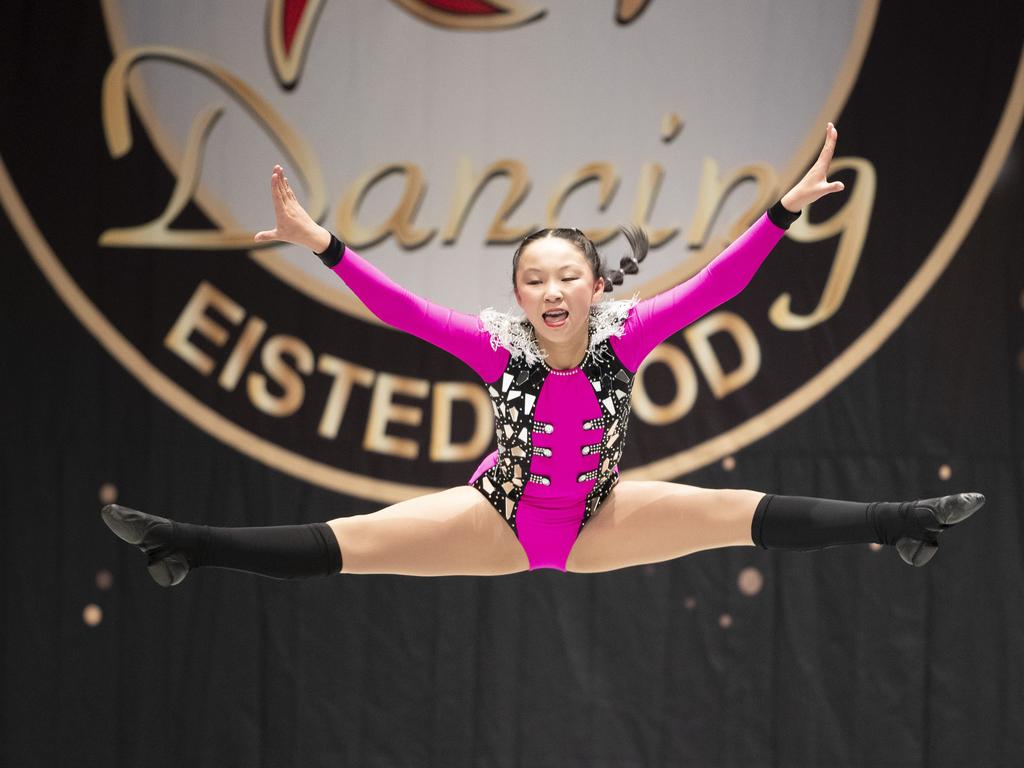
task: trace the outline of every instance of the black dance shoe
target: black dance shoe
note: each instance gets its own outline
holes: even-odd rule
[[[900,538],[895,545],[902,559],[911,566],[920,567],[926,565],[938,550],[938,536],[946,529],[966,519],[982,507],[986,499],[981,493],[961,493],[935,498],[915,501],[913,506],[907,513],[907,526],[919,529],[911,534]]]
[[[190,566],[185,554],[175,548],[172,542],[173,524],[170,520],[111,503],[101,509],[101,517],[108,527],[120,538],[130,544],[138,546],[148,557],[148,571],[152,577],[160,586],[167,587],[181,583],[188,574]]]

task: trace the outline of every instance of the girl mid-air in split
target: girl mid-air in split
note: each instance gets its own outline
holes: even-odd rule
[[[826,179],[838,136],[829,122],[821,155],[805,176],[740,237],[693,278],[644,301],[602,301],[603,295],[646,256],[649,242],[641,230],[625,230],[633,253],[622,260],[622,270],[606,276],[594,245],[579,229],[543,229],[523,239],[512,260],[514,293],[524,318],[486,310],[476,317],[440,307],[399,287],[313,220],[301,206],[278,165],[270,177],[276,227],[256,234],[256,241],[284,241],[312,249],[382,321],[453,353],[484,380],[495,414],[498,450],[485,459],[467,485],[401,502],[374,513],[336,518],[325,523],[261,527],[218,527],[181,523],[116,505],[105,506],[100,514],[116,535],[147,553],[149,574],[163,587],[178,584],[196,567],[222,567],[286,579],[345,573],[382,573],[416,575],[500,575],[541,568],[578,572],[599,572],[680,557],[699,550],[742,545],[807,551],[840,544],[873,542],[895,546],[905,561],[921,567],[937,552],[939,534],[977,511],[985,501],[980,493],[965,493],[917,501],[864,503],[766,494],[751,490],[714,490],[661,481],[619,481],[618,464],[625,443],[633,378],[643,359],[662,341],[740,292],[804,206],[844,187]]]

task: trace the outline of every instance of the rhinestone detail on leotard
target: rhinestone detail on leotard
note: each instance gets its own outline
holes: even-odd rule
[[[619,479],[617,466],[621,458],[631,405],[630,397],[634,376],[620,361],[609,343],[605,342],[599,353],[595,352],[584,366],[584,372],[591,384],[602,413],[601,417],[583,421],[583,430],[602,430],[600,441],[591,445],[589,455],[598,454],[600,461],[598,468],[577,476],[578,483],[596,481],[587,496],[581,529],[613,490]]]
[[[580,364],[572,369],[555,369],[550,367],[545,360],[541,360],[542,365],[545,367],[550,374],[558,376],[570,376],[580,372],[583,366],[587,363],[590,356],[589,349]]]

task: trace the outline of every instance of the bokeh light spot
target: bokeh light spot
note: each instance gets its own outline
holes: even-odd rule
[[[102,609],[97,604],[87,604],[83,610],[82,615],[84,623],[88,626],[94,627],[99,625],[102,621],[103,617]]]
[[[737,581],[740,592],[745,595],[750,596],[754,596],[761,592],[764,582],[764,578],[760,570],[755,567],[751,566],[743,569],[739,573]]]
[[[107,569],[100,569],[96,574],[95,580],[96,582],[96,586],[101,590],[105,591],[111,588],[113,581],[113,574]]]
[[[107,482],[101,485],[99,489],[99,500],[103,505],[115,503],[118,497],[118,489],[114,484]]]

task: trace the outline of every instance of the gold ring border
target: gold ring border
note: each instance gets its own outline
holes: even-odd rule
[[[1011,91],[993,138],[967,194],[956,211],[951,222],[927,258],[893,300],[861,336],[817,374],[787,396],[757,415],[729,430],[686,451],[622,473],[624,479],[656,478],[667,479],[680,476],[730,454],[772,432],[817,402],[848,376],[878,349],[901,324],[934,284],[950,262],[975,221],[997,177],[1019,128],[1024,110],[1024,50],[1022,50]]]
[[[872,355],[905,319],[946,268],[977,217],[1007,155],[1024,113],[1024,55],[1022,51],[1006,106],[974,180],[952,220],[926,260],[877,320],[830,364],[790,395],[729,431],[678,454],[623,472],[623,479],[673,479],[732,453],[768,434],[816,403]],[[40,270],[73,313],[101,344],[151,392],[191,422],[241,452],[272,467],[343,494],[391,503],[438,490],[434,487],[416,486],[373,479],[320,463],[283,448],[236,425],[200,401],[157,368],[122,335],[86,296],[64,267],[36,225],[19,194],[0,155],[0,202]]]
[[[373,479],[323,464],[281,447],[235,424],[199,400],[156,367],[101,313],[67,271],[39,229],[16,189],[2,156],[0,156],[0,201],[31,256],[59,296],[83,325],[99,340],[103,347],[154,395],[194,424],[237,450],[272,467],[339,492],[374,500],[395,501],[436,491],[436,488],[403,484]]]

